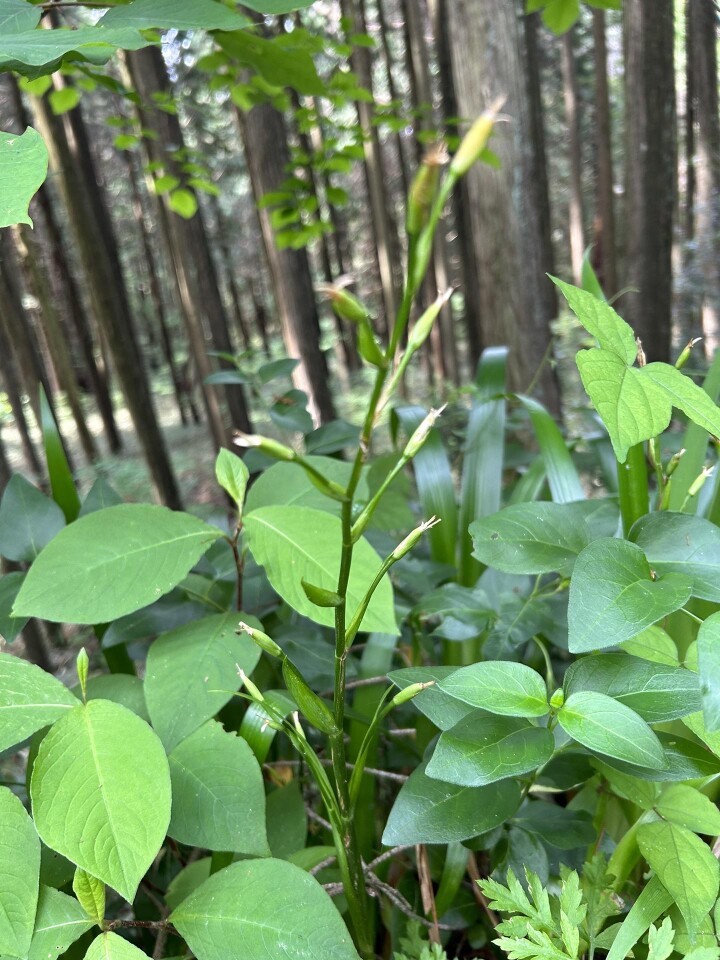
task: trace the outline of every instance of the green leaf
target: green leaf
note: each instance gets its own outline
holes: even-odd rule
[[[53,89],[49,95],[48,99],[52,112],[56,115],[60,115],[73,109],[79,104],[81,97],[80,91],[75,87],[71,86],[67,86],[57,89]]]
[[[442,733],[427,767],[428,777],[466,786],[482,786],[511,777],[520,776],[536,769],[548,761],[553,754],[554,744],[552,733],[546,727],[537,727],[522,719],[495,716],[478,711],[458,723],[455,727]]]
[[[15,600],[25,578],[25,572],[16,571],[0,576],[0,637],[10,644],[15,640],[27,622],[27,618],[14,618],[11,613]]]
[[[26,31],[32,30],[38,25],[40,18],[40,10],[32,6],[25,0],[0,0],[0,36],[9,36]]]
[[[0,34],[0,71],[15,70],[26,76],[33,78],[53,71],[68,54],[73,54],[73,58],[83,59],[98,65],[106,63],[117,49],[136,50],[149,45],[152,41],[144,37],[140,32],[130,29],[111,29],[95,26],[81,26],[76,28],[64,28],[56,27],[51,30],[28,30],[12,35]]]
[[[128,941],[114,933],[101,933],[91,944],[85,956],[85,960],[149,960],[146,954]]]
[[[86,695],[86,700],[102,699],[109,700],[127,708],[147,722],[150,720],[145,701],[143,681],[137,676],[126,674],[115,673],[101,675],[88,679]]]
[[[522,574],[537,574],[557,571],[565,576],[570,574],[577,556],[591,540],[590,531],[582,518],[575,516],[561,504],[546,502],[514,504],[491,516],[471,523],[469,529],[474,545],[473,555],[484,564],[506,572]]]
[[[342,536],[340,519],[327,513],[303,507],[271,506],[254,510],[245,517],[245,528],[250,549],[256,561],[264,566],[273,589],[295,610],[314,621],[327,626],[334,626],[334,611],[317,607],[308,599],[302,587],[303,579],[330,590],[336,590],[339,571]],[[362,537],[355,545],[347,595],[347,610],[349,618],[361,602],[367,589],[380,568],[380,559],[368,542]],[[362,631],[397,634],[392,588],[389,578],[385,576],[372,597],[361,626]]]
[[[98,477],[94,482],[83,502],[79,514],[80,518],[81,517],[93,512],[122,503],[122,499],[118,493],[102,477]]]
[[[13,614],[37,616],[51,621],[90,624],[108,622],[152,603],[179,583],[210,545],[222,535],[221,531],[187,514],[171,511],[163,507],[144,504],[121,504],[85,516],[61,531],[42,552],[32,566],[17,598]]]
[[[165,30],[174,29],[179,31],[200,29],[211,30],[234,30],[241,29],[249,23],[248,19],[225,6],[210,0],[134,0],[130,4],[113,7],[98,21],[101,27],[118,27],[139,29],[157,28]]]
[[[258,370],[257,375],[260,382],[264,384],[271,382],[272,380],[284,377],[290,377],[293,372],[297,367],[300,361],[298,359],[285,357],[263,364]]]
[[[654,581],[650,566],[642,550],[635,544],[622,540],[606,538],[596,540],[583,550],[576,561],[570,586],[568,611],[569,649],[576,654],[617,645],[636,636],[646,628],[684,605],[692,594],[691,579],[680,574],[670,573]]]
[[[659,929],[653,924],[650,928],[648,934],[648,960],[668,960],[673,951],[673,947],[675,932],[670,917],[665,917]]]
[[[606,350],[593,348],[578,352],[576,360],[583,385],[608,430],[615,454],[619,462],[624,463],[630,448],[660,434],[668,427],[672,412],[672,404],[667,394],[648,372],[651,365],[638,369],[629,366],[616,355]]]
[[[667,822],[657,822],[640,825],[636,839],[641,852],[679,908],[686,922],[691,938],[696,933],[701,923],[711,910],[717,899],[720,885],[720,866],[707,845],[689,830],[676,824]]]
[[[616,699],[633,710],[649,723],[666,722],[692,713],[700,708],[700,688],[697,675],[690,670],[642,660],[624,653],[613,653],[583,658],[573,663],[566,673],[563,686],[567,695],[580,691],[595,691]]]
[[[102,926],[104,920],[106,896],[104,883],[82,869],[78,867],[75,872],[72,887],[78,901],[94,924]]]
[[[0,953],[14,957],[27,957],[33,933],[39,889],[40,843],[33,823],[19,799],[8,788],[0,787],[0,821],[2,828],[0,843],[0,944]]]
[[[295,45],[290,37],[281,43],[282,38],[265,39],[250,31],[240,30],[229,33],[219,34],[216,39],[223,51],[240,63],[252,67],[270,85],[282,88],[289,86],[306,95],[323,95],[326,86],[318,74],[312,57],[309,51]]]
[[[166,834],[170,816],[170,780],[167,760],[161,743],[147,724],[130,711],[109,701],[97,700],[76,707],[58,721],[42,741],[33,767],[30,791],[36,828],[45,844],[117,891],[131,903],[140,881],[156,856]]]
[[[715,613],[708,617],[699,628],[697,640],[698,664],[704,724],[707,731],[714,734],[720,731],[720,613]]]
[[[184,188],[179,188],[172,191],[169,195],[169,205],[172,210],[184,219],[192,219],[197,212],[198,208],[197,198],[193,192]]]
[[[77,698],[57,679],[37,666],[17,657],[0,652],[0,751],[20,743],[37,731],[53,723],[78,704]]]
[[[621,644],[623,650],[629,654],[652,662],[674,666],[679,666],[678,650],[675,643],[665,630],[657,626],[649,626],[635,637]]]
[[[191,862],[178,873],[169,884],[164,898],[167,905],[171,910],[175,909],[179,904],[205,881],[210,876],[212,857],[204,857]]]
[[[0,554],[12,561],[32,562],[41,550],[65,525],[65,516],[55,501],[47,497],[20,474],[14,474],[7,485],[0,502]]]
[[[163,634],[152,645],[148,653],[145,682],[145,698],[154,728],[169,751],[217,713],[241,686],[237,671],[238,666],[250,675],[260,657],[261,650],[246,634],[237,632],[240,619],[258,629],[262,629],[260,622],[244,613],[235,611],[203,618]]]
[[[265,823],[265,794],[260,766],[248,744],[234,733],[226,732],[219,723],[212,721],[205,724],[174,748],[169,757],[172,792],[172,813],[168,834],[179,842],[191,846],[217,851],[232,851],[252,856],[264,856],[269,853]]]
[[[76,899],[51,887],[41,884],[40,889],[34,931],[27,960],[54,960],[65,952],[74,942],[94,925]]]
[[[558,714],[559,725],[575,740],[592,751],[643,767],[661,769],[667,766],[662,746],[656,735],[643,719],[628,707],[606,695],[594,692],[576,692],[567,699]]]
[[[585,328],[597,341],[600,347],[623,361],[624,365],[631,365],[636,361],[637,349],[634,333],[630,327],[606,301],[600,299],[594,294],[555,278],[550,277],[563,294],[571,309]]]
[[[287,786],[273,790],[268,794],[266,802],[267,836],[272,856],[278,859],[287,859],[305,848],[308,829],[308,818],[302,791],[297,780],[293,780]]]
[[[627,536],[642,549],[652,569],[660,575],[667,573],[681,573],[691,578],[693,596],[720,603],[720,529],[708,520],[691,515],[661,511],[646,515],[636,522]]]
[[[400,790],[390,813],[382,840],[385,846],[425,843],[430,844],[443,844],[470,839],[496,827],[514,814],[520,804],[520,788],[514,780],[508,780],[481,787],[466,787],[449,784],[426,776],[426,764],[421,764],[413,772]]]
[[[31,200],[47,176],[48,162],[48,152],[42,137],[32,128],[27,128],[22,135],[0,132],[0,229],[21,223],[33,225],[28,213],[28,208]],[[0,24],[0,50],[5,35]],[[22,5],[29,9],[27,3],[23,0]]]
[[[631,954],[633,948],[654,921],[672,905],[672,897],[662,885],[659,878],[656,876],[651,878],[642,890],[621,925],[614,939],[610,950],[607,956],[607,960],[623,960]]]
[[[318,882],[302,869],[284,861],[270,859],[238,862],[212,876],[176,908],[169,918],[199,960],[226,960],[230,956],[241,956],[246,960],[275,960],[280,956],[292,960],[358,960],[358,956],[343,920],[329,897]]]
[[[219,451],[215,465],[215,475],[219,484],[235,502],[241,512],[243,505],[249,476],[249,472],[242,458],[224,448]]]
[[[290,12],[296,10],[303,9],[311,5],[314,0],[243,0],[243,6],[263,14],[270,15],[275,15]]]
[[[439,686],[439,682],[449,677],[458,668],[450,666],[441,666],[437,667],[412,667],[394,671],[388,674],[388,678],[401,690],[415,683],[424,683],[435,681],[433,685],[411,700],[413,706],[432,721],[440,730],[448,730],[455,726],[460,720],[474,712],[475,708],[456,699],[447,693]]]
[[[485,661],[459,669],[438,684],[440,689],[463,702],[496,714],[518,717],[541,717],[548,712],[548,702],[545,682],[537,672],[526,665],[507,661]]]
[[[569,850],[589,846],[595,840],[595,832],[590,814],[583,810],[576,810],[540,800],[534,800],[525,803],[512,819],[512,824],[539,836],[546,842],[561,849]]]
[[[548,0],[543,11],[543,19],[548,28],[557,34],[561,34],[567,31],[575,22],[579,15],[580,7],[579,0]]]
[[[675,783],[666,787],[654,806],[662,818],[686,828],[694,832],[712,836],[720,835],[720,810],[708,797],[695,788],[685,784]]]
[[[663,389],[674,407],[681,410],[690,420],[714,436],[720,436],[720,409],[704,390],[689,377],[673,366],[663,363],[656,362],[648,364],[643,370],[659,386]]]

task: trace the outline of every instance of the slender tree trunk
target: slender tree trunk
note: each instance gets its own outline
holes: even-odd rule
[[[19,434],[26,462],[33,475],[39,479],[43,473],[43,469],[32,439],[22,400],[22,392],[10,344],[6,334],[4,325],[0,321],[0,376],[12,410],[15,424]]]
[[[575,283],[581,283],[582,264],[584,247],[582,180],[582,154],[579,109],[579,95],[574,46],[574,31],[571,27],[562,37],[562,67],[565,116],[568,133],[568,144],[570,179],[569,202],[569,241],[571,262]]]
[[[95,315],[110,349],[136,432],[143,448],[158,495],[165,504],[176,509],[181,508],[181,499],[156,414],[136,338],[135,328],[119,266],[116,243],[103,198],[99,190],[81,114],[78,107],[56,118],[45,98],[33,98],[36,122],[49,148],[54,173],[63,195],[92,299]]]
[[[515,5],[504,0],[455,0],[447,6],[455,87],[460,115],[472,118],[500,94],[507,96],[505,108],[513,123],[500,125],[491,145],[502,161],[499,171],[478,163],[465,178],[469,208],[473,259],[466,267],[466,285],[479,287],[476,297],[481,309],[479,337],[483,347],[506,342],[511,348],[509,368],[512,387],[526,391],[531,383],[537,382],[543,401],[554,411],[560,406],[555,372],[547,362],[551,349],[550,319],[545,307],[545,285],[549,283],[543,272],[541,217],[531,179],[536,175],[529,104],[522,66],[519,29]]]
[[[393,101],[401,101],[393,73],[394,59],[390,43],[390,33],[384,7],[385,0],[376,0],[377,17],[387,80],[389,97]],[[400,177],[401,199],[403,205],[408,195],[410,182],[410,177],[401,135],[398,130],[394,135],[398,166]]]
[[[217,275],[210,251],[202,212],[199,208],[192,218],[184,219],[168,208],[165,196],[162,205],[165,226],[177,277],[180,296],[196,361],[202,381],[211,371],[203,329],[205,320],[210,331],[212,348],[227,353],[234,353],[228,330],[228,323],[217,280]],[[156,48],[147,48],[127,55],[127,62],[134,86],[142,101],[140,109],[143,125],[157,131],[158,139],[145,141],[151,159],[162,164],[166,171],[182,179],[183,175],[176,161],[166,148],[168,144],[181,149],[184,139],[178,116],[152,106],[156,99],[173,95],[161,51]],[[251,425],[242,385],[233,385],[225,388],[224,393],[232,428],[250,432]],[[220,446],[229,440],[213,387],[202,384],[208,417],[216,444]],[[220,368],[232,369],[232,365],[221,359]]]
[[[240,294],[235,277],[235,270],[228,240],[227,224],[219,201],[216,196],[209,196],[209,201],[215,223],[215,231],[214,240],[220,256],[220,261],[224,270],[226,286],[232,303],[236,329],[240,337],[245,351],[251,348],[251,337],[247,322],[242,306]]]
[[[694,97],[693,111],[696,119],[697,148],[694,165],[697,190],[697,200],[695,213],[697,262],[702,278],[702,327],[707,358],[712,358],[720,343],[720,119],[718,115],[717,8],[713,0],[689,0],[689,62],[693,77],[692,86]],[[690,156],[688,163],[693,164]]]
[[[320,349],[320,328],[315,298],[306,250],[278,249],[268,209],[257,209],[285,346],[290,356],[298,357],[303,361],[293,374],[296,386],[307,393],[315,422],[327,422],[335,417],[326,361]],[[289,154],[283,117],[271,104],[261,104],[246,113],[236,112],[245,149],[245,157],[256,204],[264,194],[277,190],[286,176]]]
[[[673,0],[624,0],[625,57],[627,242],[628,285],[638,291],[623,298],[624,314],[640,339],[649,361],[669,361],[672,326],[672,254],[674,201],[676,188],[676,127],[673,49],[674,39]]]
[[[592,12],[594,46],[597,176],[596,244],[600,247],[594,251],[593,261],[601,284],[607,296],[614,296],[618,289],[616,266],[614,196],[612,150],[612,135],[607,66],[607,49],[604,11],[595,8]]]

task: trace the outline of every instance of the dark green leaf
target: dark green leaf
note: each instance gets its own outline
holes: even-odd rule
[[[603,694],[594,692],[579,692],[571,695],[565,702],[558,714],[559,725],[574,739],[589,749],[601,754],[654,770],[666,768],[667,764],[662,746],[656,735],[643,719],[627,706]]]
[[[32,562],[41,550],[65,525],[65,516],[55,501],[48,498],[19,474],[14,474],[6,486],[0,505],[0,553],[8,559],[14,561]]]
[[[699,517],[685,514],[660,511],[643,517],[634,524],[628,537],[643,550],[652,569],[658,574],[681,573],[692,579],[692,596],[720,603],[720,529],[709,521]]]
[[[700,627],[697,638],[698,665],[704,722],[707,732],[714,733],[720,731],[720,613],[715,613],[708,617]]]

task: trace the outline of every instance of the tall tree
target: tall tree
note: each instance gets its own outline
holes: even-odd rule
[[[320,327],[309,264],[306,250],[279,249],[276,243],[269,210],[265,207],[258,212],[285,348],[291,356],[300,358],[303,362],[293,373],[296,385],[308,395],[315,421],[325,422],[334,418],[335,414],[325,357],[320,348]],[[255,105],[248,113],[236,112],[245,149],[245,156],[254,196],[257,202],[264,194],[277,191],[287,175],[289,153],[283,117],[270,103]]]
[[[180,296],[197,367],[203,381],[211,371],[204,328],[206,322],[210,333],[212,349],[232,354],[233,348],[215,267],[210,251],[203,214],[199,207],[193,216],[186,218],[174,213],[169,205],[169,198],[164,198],[162,206],[164,227],[172,255]],[[179,183],[185,178],[175,152],[184,146],[183,133],[177,113],[159,108],[158,104],[172,102],[172,90],[161,51],[156,48],[147,48],[127,55],[127,63],[134,87],[141,99],[139,110],[143,128],[156,131],[157,138],[144,138],[144,144],[151,159],[162,166],[167,175],[176,177]],[[251,430],[250,419],[242,387],[234,385],[225,389],[225,400],[230,420],[230,429]],[[216,388],[203,384],[205,404],[216,446],[228,441],[227,427],[217,401]],[[193,187],[186,184],[182,187],[194,197]],[[230,365],[221,359],[221,367]]]
[[[674,0],[624,0],[626,143],[627,285],[638,292],[629,293],[624,301],[624,312],[642,343],[648,360],[669,361],[671,340],[673,219],[676,187],[676,116],[674,62]]]
[[[597,173],[597,197],[595,223],[595,239],[594,262],[600,282],[608,295],[613,296],[618,290],[616,262],[615,220],[612,147],[612,131],[609,94],[605,13],[602,9],[593,9],[593,44],[595,79],[595,114]]]
[[[505,109],[512,119],[511,124],[502,124],[492,144],[502,163],[498,170],[479,164],[466,177],[472,244],[465,272],[466,286],[476,285],[479,316],[473,317],[482,347],[505,342],[511,347],[510,367],[511,381],[515,388],[526,390],[542,366],[538,382],[544,401],[555,410],[558,406],[558,386],[553,371],[546,362],[551,350],[550,322],[543,295],[548,280],[543,274],[541,216],[532,187],[534,160],[529,103],[523,74],[518,21],[515,4],[502,0],[453,0],[447,7],[454,81],[459,114],[471,118],[501,94],[507,97]]]
[[[582,185],[582,151],[579,108],[579,92],[574,44],[574,31],[571,27],[562,37],[562,62],[563,91],[568,143],[569,169],[570,170],[568,208],[570,252],[573,275],[576,283],[580,283],[584,248],[583,206]]]
[[[692,112],[695,121],[696,137],[695,157],[688,157],[688,164],[694,166],[696,187],[695,202],[696,263],[702,278],[702,327],[707,358],[712,358],[720,343],[720,119],[718,115],[717,7],[713,0],[688,0],[688,68],[692,74],[691,88],[693,96]]]
[[[82,115],[78,107],[60,116],[54,114],[46,97],[34,97],[33,107],[36,123],[48,146],[54,175],[62,193],[89,289],[95,315],[109,346],[130,414],[145,455],[158,496],[166,505],[176,509],[181,507],[181,499],[154,406],[152,396],[137,341],[134,323],[120,269],[115,237],[105,203],[97,181]]]

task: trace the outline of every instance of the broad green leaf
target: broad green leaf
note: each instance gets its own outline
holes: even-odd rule
[[[292,87],[300,93],[308,95],[322,95],[325,91],[325,86],[318,74],[312,56],[308,50],[297,45],[291,38],[274,37],[271,41],[247,30],[238,30],[231,33],[217,34],[216,39],[223,51],[243,65],[247,65],[257,71],[264,80],[276,87]]]
[[[684,827],[694,832],[712,836],[720,835],[720,811],[713,801],[694,787],[685,784],[675,783],[666,787],[655,804],[655,809],[664,819]]]
[[[147,954],[142,951],[125,939],[112,932],[100,934],[91,944],[85,956],[85,960],[148,960]]]
[[[541,717],[549,711],[546,686],[542,676],[526,665],[507,661],[485,661],[461,668],[439,682],[440,689],[463,702],[496,714],[518,717]]]
[[[245,741],[233,733],[226,732],[219,723],[209,721],[176,746],[169,756],[172,791],[172,813],[168,834],[179,842],[191,846],[217,851],[232,851],[248,855],[263,856],[269,853],[265,824],[265,795],[261,769],[252,751]]]
[[[704,599],[720,603],[720,529],[708,520],[688,514],[660,511],[644,516],[634,524],[629,533],[629,539],[634,542],[643,550],[651,567],[657,574],[683,573],[693,580],[692,595]]]
[[[630,327],[606,301],[600,299],[594,294],[553,277],[550,277],[563,294],[571,309],[585,329],[595,338],[602,349],[614,355],[627,366],[631,365],[636,361],[637,347],[634,334]]]
[[[592,761],[592,767],[599,771],[609,783],[614,794],[635,804],[643,810],[648,810],[652,808],[657,800],[660,788],[656,782],[641,779],[630,774],[626,773],[595,757]]]
[[[229,8],[210,0],[134,0],[130,3],[110,9],[98,23],[102,27],[145,29],[150,28],[185,30],[205,29],[210,30],[238,30],[248,25],[249,20]]]
[[[59,506],[19,474],[14,474],[7,485],[0,502],[0,553],[9,560],[15,561],[32,562],[47,543],[61,530],[66,526],[65,517]]]
[[[28,208],[31,200],[46,178],[48,166],[48,152],[42,137],[33,128],[27,128],[22,135],[0,132],[0,229],[21,223],[33,225],[28,213]],[[0,24],[0,50],[3,42],[2,26]]]
[[[104,883],[85,871],[78,867],[75,872],[72,886],[79,903],[93,923],[102,926],[105,914],[106,892]]]
[[[266,802],[267,835],[272,856],[278,859],[288,859],[306,847],[308,828],[308,818],[302,791],[297,780],[292,780],[289,784],[274,790],[268,794]]]
[[[275,15],[305,8],[311,5],[314,0],[243,0],[243,6],[263,14],[270,15]]]
[[[0,751],[21,743],[35,732],[53,723],[78,704],[78,700],[64,684],[37,666],[17,657],[0,652]]]
[[[557,34],[561,34],[567,31],[575,22],[579,16],[580,6],[579,0],[547,0],[543,10],[543,19],[548,28]]]
[[[443,681],[459,668],[450,666],[440,666],[438,667],[413,667],[397,670],[388,674],[388,678],[401,690],[414,683],[435,681],[434,685],[428,688],[411,700],[412,705],[429,719],[441,730],[448,730],[476,709],[472,706],[462,702],[444,691],[438,684]]]
[[[260,508],[247,514],[244,521],[250,549],[256,561],[265,567],[270,582],[279,595],[294,609],[310,619],[327,626],[334,626],[334,610],[319,608],[309,601],[302,587],[302,579],[330,590],[336,590],[339,571],[342,536],[340,519],[319,510],[297,507],[274,506]],[[380,559],[368,542],[362,537],[355,545],[347,595],[347,615],[349,621],[381,566]],[[361,625],[362,631],[398,634],[390,579],[385,575],[372,598]]]
[[[716,776],[720,771],[720,759],[702,744],[677,735],[659,732],[657,736],[663,749],[666,762],[666,766],[662,769],[639,766],[608,758],[608,763],[636,777],[659,782],[677,782]],[[682,718],[684,723],[690,718]]]
[[[172,911],[188,896],[204,882],[210,876],[212,857],[204,857],[190,863],[175,876],[168,886],[165,896],[165,902]]]
[[[249,475],[248,469],[241,458],[223,447],[219,452],[215,464],[215,472],[217,480],[220,485],[234,501],[241,512],[242,511]]]
[[[704,726],[709,733],[720,733],[720,613],[714,613],[706,619],[700,627],[697,639],[698,665],[700,680]]]
[[[8,36],[34,29],[40,21],[40,10],[32,6],[25,0],[0,0],[0,36]]]
[[[173,211],[184,219],[192,219],[195,215],[198,209],[198,203],[195,193],[185,188],[179,188],[174,190],[169,194],[168,205]]]
[[[665,630],[657,626],[650,626],[630,640],[624,641],[621,645],[622,649],[630,655],[656,663],[676,666],[680,665],[676,644]]]
[[[432,844],[445,844],[469,839],[494,828],[513,815],[520,803],[520,788],[514,780],[507,780],[481,787],[462,787],[430,778],[425,771],[427,765],[421,764],[410,776],[399,792],[389,816],[382,840],[385,846],[423,843]]]
[[[637,545],[618,539],[598,539],[583,550],[576,561],[570,585],[568,611],[569,649],[576,654],[617,645],[638,635],[645,629],[684,605],[691,596],[692,580],[680,574],[668,574],[654,581],[650,566],[643,552]]]
[[[79,514],[80,518],[81,517],[93,512],[122,503],[122,498],[102,477],[98,477],[94,482],[83,502]]]
[[[534,800],[525,803],[512,819],[512,824],[539,836],[546,842],[561,849],[574,849],[591,844],[595,838],[595,832],[590,814],[583,810],[576,810],[540,800]]]
[[[707,393],[689,377],[673,366],[664,363],[654,362],[642,369],[659,386],[663,389],[675,408],[679,409],[693,422],[706,430],[713,436],[720,436],[720,409]]]
[[[15,600],[25,578],[25,572],[16,571],[0,576],[0,637],[10,644],[15,640],[27,622],[25,617],[19,618],[13,617],[11,613]]]
[[[45,844],[114,889],[131,903],[142,878],[160,849],[170,818],[170,780],[167,760],[161,743],[147,724],[130,711],[109,701],[97,700],[76,707],[59,720],[42,741],[33,767],[30,791],[36,828]]]
[[[554,740],[551,732],[545,727],[537,727],[522,719],[500,717],[477,711],[440,736],[426,771],[429,777],[464,786],[482,786],[511,777],[521,776],[540,767],[551,758],[554,748]]]
[[[16,601],[14,615],[30,615],[57,622],[91,624],[108,622],[152,603],[179,583],[210,545],[222,535],[220,530],[210,526],[190,515],[147,504],[120,504],[85,516],[64,529],[45,547],[31,568]]]
[[[81,26],[73,29],[56,27],[51,30],[28,30],[12,35],[0,34],[0,71],[13,70],[31,78],[52,72],[68,54],[98,65],[106,63],[117,49],[136,50],[149,45],[152,41],[146,38],[137,30],[120,28],[111,29],[94,26]]]
[[[663,885],[672,896],[687,924],[689,934],[693,936],[700,924],[709,913],[717,900],[720,883],[720,866],[707,845],[689,830],[676,824],[667,822],[656,822],[640,825],[637,836],[638,845],[643,856],[656,873]]]
[[[27,960],[54,960],[65,952],[74,942],[94,925],[76,899],[49,886],[41,884],[40,887],[34,931]]]
[[[330,898],[317,881],[303,870],[285,861],[269,859],[237,862],[212,876],[176,908],[169,918],[199,960],[228,960],[228,956],[240,956],[247,960],[276,960],[280,955],[287,960],[359,960],[346,927]]]
[[[109,700],[127,708],[144,720],[151,722],[145,701],[143,681],[139,677],[128,674],[113,673],[92,677],[88,681],[86,691],[86,700],[100,699]],[[73,691],[79,694],[78,688]]]
[[[642,368],[630,367],[614,353],[596,348],[579,351],[576,360],[583,385],[608,430],[613,449],[619,462],[625,462],[629,448],[661,434],[669,425],[672,412],[672,403],[666,392],[647,371],[650,365]]]
[[[0,954],[16,957],[26,957],[29,950],[34,928],[39,889],[40,855],[40,842],[32,821],[18,798],[7,787],[0,787],[0,821],[2,828],[0,835]]]
[[[152,722],[166,749],[170,751],[222,708],[240,687],[238,666],[250,675],[260,657],[261,650],[245,633],[238,633],[238,621],[243,620],[257,629],[263,629],[259,621],[240,612],[229,612],[197,620],[161,635],[152,645],[148,653],[145,682],[145,698]]]
[[[514,504],[491,516],[471,523],[469,529],[474,545],[473,555],[484,564],[506,572],[524,574],[537,574],[557,571],[565,576],[570,574],[577,556],[591,540],[590,531],[582,518],[574,516],[563,505],[549,502]]]
[[[594,752],[646,768],[663,769],[667,764],[662,746],[656,735],[643,719],[627,706],[601,693],[591,692],[578,692],[570,695],[558,713],[559,725],[575,740]]]
[[[700,685],[696,674],[684,668],[649,662],[623,653],[612,653],[582,658],[571,665],[564,678],[564,687],[567,695],[579,691],[593,691],[605,694],[628,706],[649,723],[666,722],[689,714],[700,709]]]

